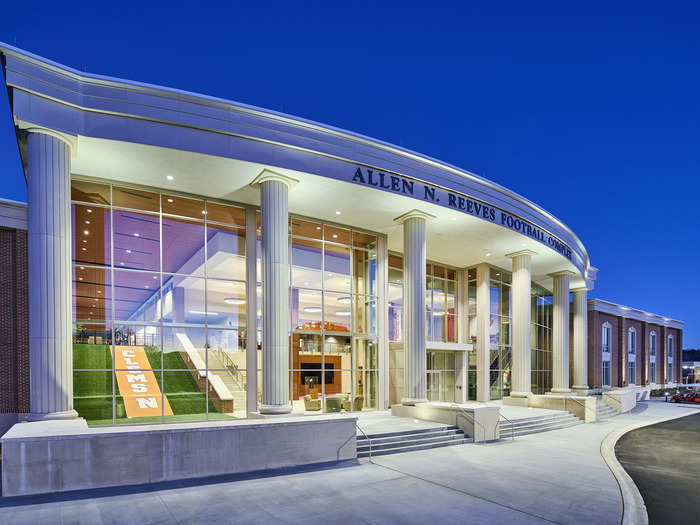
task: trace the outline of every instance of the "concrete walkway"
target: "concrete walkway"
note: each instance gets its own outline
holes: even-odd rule
[[[639,405],[632,414],[619,416],[606,421],[521,437],[512,442],[505,440],[490,444],[472,444],[378,457],[372,464],[365,460],[342,467],[232,480],[172,484],[16,499],[0,499],[0,520],[3,524],[84,523],[268,523],[414,523],[452,521],[466,523],[575,523],[619,524],[622,511],[620,492],[617,483],[600,454],[600,442],[613,430],[642,421],[651,423],[663,419],[697,413],[696,409],[652,401]]]

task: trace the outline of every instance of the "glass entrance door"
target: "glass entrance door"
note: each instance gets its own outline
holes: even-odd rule
[[[427,397],[428,401],[441,401],[442,383],[442,371],[438,370],[427,370]]]

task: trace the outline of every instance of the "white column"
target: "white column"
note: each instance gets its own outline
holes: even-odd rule
[[[552,274],[554,280],[553,289],[553,325],[552,329],[553,335],[553,382],[552,393],[570,393],[569,382],[569,296],[570,292],[569,285],[571,272],[565,271]]]
[[[257,387],[258,379],[257,340],[257,247],[257,218],[256,209],[249,206],[246,210],[246,337],[246,412],[257,412]]]
[[[476,350],[477,368],[477,380],[476,389],[477,401],[484,402],[490,400],[490,267],[487,263],[482,263],[477,266],[477,346]]]
[[[573,390],[583,393],[587,393],[588,389],[587,380],[588,376],[587,361],[587,290],[584,288],[573,290],[574,301],[573,324],[573,341],[574,347],[573,351],[574,361],[573,365],[574,373],[574,381]]]
[[[512,312],[512,373],[511,378],[512,384],[510,396],[524,398],[532,395],[531,388],[531,259],[535,252],[523,250],[508,255],[512,260],[512,300],[511,304]]]
[[[412,405],[427,401],[426,388],[426,307],[425,301],[426,293],[426,221],[435,217],[419,210],[413,210],[395,219],[403,225],[404,255],[404,318],[403,331],[405,364],[404,379],[404,396],[400,402],[405,405]]]
[[[290,401],[289,374],[290,357],[289,352],[289,273],[288,254],[289,250],[288,235],[288,191],[298,180],[264,169],[252,183],[260,187],[261,207],[262,261],[263,285],[262,310],[263,327],[262,342],[262,404],[258,407],[261,414],[274,414],[289,413],[292,408]]]
[[[379,360],[379,379],[378,383],[379,397],[379,410],[385,410],[390,408],[389,395],[390,386],[389,365],[388,315],[388,257],[387,238],[383,235],[378,235],[376,252],[377,262],[377,289],[378,293],[377,302],[377,329]]]
[[[70,150],[67,142],[42,130],[29,130],[27,137],[28,227],[29,313],[30,361],[30,413],[26,420],[33,421],[77,418],[78,414],[73,407],[72,353],[72,304],[70,172]]]

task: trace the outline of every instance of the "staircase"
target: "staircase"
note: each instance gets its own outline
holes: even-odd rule
[[[444,426],[426,429],[373,434],[366,436],[357,435],[357,458],[369,457],[371,443],[371,455],[375,456],[391,454],[470,443],[474,440],[465,436],[462,430],[455,426]]]
[[[512,423],[501,420],[499,426],[500,438],[505,439],[510,438],[512,434],[515,437],[565,428],[585,423],[571,413],[562,411],[561,413],[555,415],[537,416],[513,420]]]
[[[619,415],[619,412],[611,406],[606,403],[601,399],[597,399],[596,410],[596,420],[598,421],[610,418],[611,417]]]
[[[220,358],[218,353],[214,351],[210,351],[208,357],[208,363],[209,369],[220,369],[209,373],[211,375],[218,375],[233,397],[234,406],[234,410],[244,409],[247,405],[245,389],[240,385],[233,372],[229,370],[224,362]]]

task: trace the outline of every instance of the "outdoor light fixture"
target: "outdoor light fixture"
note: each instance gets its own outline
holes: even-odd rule
[[[171,181],[175,178],[171,175],[166,175],[166,180]]]
[[[225,303],[235,305],[241,305],[245,304],[245,300],[236,298],[225,298],[224,301]]]
[[[338,210],[334,213],[337,215],[341,215],[341,211]]]
[[[310,307],[306,307],[304,308],[304,312],[309,313],[319,313],[323,310],[322,309],[321,307],[317,307],[314,306]]]
[[[347,304],[351,303],[351,298],[349,297],[341,297],[337,299],[337,302],[344,304]]]

